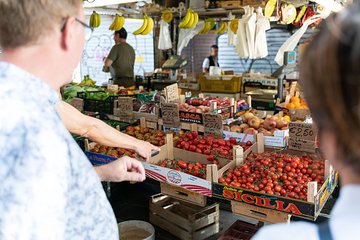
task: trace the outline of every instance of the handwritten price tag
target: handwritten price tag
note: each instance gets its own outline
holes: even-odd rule
[[[315,141],[316,139],[317,131],[313,124],[307,123],[301,123],[291,122],[289,125],[289,134],[290,138],[296,138],[311,141]]]
[[[119,97],[117,101],[118,101],[116,108],[114,108],[114,115],[125,121],[131,120],[134,118],[133,111],[133,103],[132,98],[128,97]]]
[[[223,133],[222,116],[218,114],[204,114],[204,135],[208,136],[223,137]]]
[[[178,105],[174,103],[161,103],[161,109],[163,124],[165,127],[172,128],[178,128],[180,124],[179,112]]]
[[[302,151],[314,153],[316,148],[316,142],[314,141],[307,140],[296,138],[289,138],[289,142],[288,143],[289,147],[287,148],[300,151]]]
[[[166,98],[167,103],[178,103],[180,99],[179,92],[178,84],[176,83],[171,85],[170,85],[166,87],[165,88],[164,90]]]

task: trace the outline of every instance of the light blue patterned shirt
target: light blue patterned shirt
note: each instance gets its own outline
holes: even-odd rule
[[[58,95],[49,85],[27,72],[11,64],[0,62],[0,239],[27,239],[44,239],[48,240],[57,239],[70,239],[119,240],[115,216],[102,188],[97,174],[83,153],[64,126],[54,107],[59,101]]]

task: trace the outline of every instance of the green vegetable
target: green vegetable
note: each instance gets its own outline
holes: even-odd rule
[[[74,85],[69,87],[64,90],[64,96],[63,96],[65,101],[69,103],[74,97],[76,97],[78,92],[84,92],[84,88],[81,87],[77,85]]]

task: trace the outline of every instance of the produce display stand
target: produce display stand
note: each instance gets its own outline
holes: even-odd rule
[[[178,200],[162,194],[158,194],[151,197],[149,205],[150,211],[149,216],[150,222],[155,225],[166,230],[182,240],[187,240],[191,239],[202,240],[207,238],[219,232],[219,204],[213,204],[209,206],[200,207],[183,201]]]
[[[173,145],[173,136],[170,134],[166,134],[166,144],[162,146],[159,154],[151,158],[149,162],[143,163],[146,172],[146,176],[154,179],[163,183],[162,188],[166,193],[172,196],[177,197],[181,195],[182,200],[204,206],[206,203],[205,197],[213,195],[211,187],[212,183],[212,172],[216,170],[217,172],[217,166],[213,164],[208,164],[206,170],[206,175],[205,179],[198,177],[179,171],[157,165],[165,159],[181,159],[185,161],[199,162],[202,164],[207,164],[208,162],[205,155],[176,148]],[[224,159],[219,159],[220,166],[224,166],[228,161]],[[171,185],[171,187],[166,187],[167,183]],[[174,185],[176,188],[171,189]]]
[[[246,189],[223,185],[218,183],[218,179],[228,170],[241,165],[243,161],[249,153],[244,153],[218,171],[213,173],[212,179],[214,180],[213,188],[213,197],[216,197],[232,201],[232,209],[242,215],[251,216],[262,221],[273,222],[288,222],[288,218],[286,215],[291,215],[315,221],[328,198],[336,186],[338,181],[338,175],[332,168],[327,160],[325,160],[325,170],[324,183],[318,191],[317,188],[317,182],[308,182],[308,190],[307,201],[262,193]],[[257,134],[257,141],[251,150],[257,153],[262,153],[264,150],[263,138],[262,134]],[[302,152],[285,150],[284,152],[289,153],[293,155],[297,154],[301,156]],[[239,209],[244,207],[246,203],[247,210],[240,211]],[[274,149],[267,149],[269,152],[274,151]],[[285,215],[279,215],[278,212],[284,213]],[[253,208],[249,207],[248,206],[253,206]]]
[[[92,99],[87,97],[85,92],[79,92],[77,97],[81,99],[83,99],[83,110],[89,112],[99,112],[109,114],[113,114],[114,105],[114,101],[119,97],[117,96],[109,96],[105,99],[104,100],[100,100]],[[98,91],[94,92],[88,92],[88,94],[95,94],[100,92]]]

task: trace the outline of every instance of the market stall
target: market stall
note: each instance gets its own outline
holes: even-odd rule
[[[141,24],[132,34],[137,43],[142,37],[152,34],[153,42],[153,71],[143,72],[134,86],[126,88],[107,80],[96,83],[96,77],[85,71],[83,80],[66,87],[63,96],[65,100],[84,113],[101,119],[122,132],[160,147],[161,152],[154,152],[149,162],[143,162],[149,184],[155,185],[156,193],[149,200],[149,212],[143,213],[147,221],[181,239],[225,239],[236,230],[243,239],[250,239],[262,225],[304,219],[316,222],[338,183],[340,177],[321,153],[316,127],[312,122],[311,115],[299,82],[298,65],[301,60],[301,53],[298,49],[299,43],[303,47],[302,36],[310,36],[320,22],[330,14],[334,6],[321,5],[316,1],[249,0],[235,1],[210,1],[157,1],[145,4],[129,3],[115,7],[94,8],[90,5],[89,23],[95,30],[101,26],[102,12],[112,16],[113,20],[108,28],[113,31],[120,30],[129,18],[141,18]],[[106,164],[125,155],[144,161],[132,151],[102,145],[85,140],[84,151],[93,165]],[[233,52],[220,52],[222,56],[210,55],[211,59],[219,60],[219,64],[206,67],[200,59],[207,58],[208,49],[224,34]],[[274,28],[283,29],[286,37],[274,52],[267,31]],[[219,215],[224,209],[242,219],[252,219],[255,223],[238,222],[225,225]],[[246,58],[247,70],[239,72],[241,66],[229,68],[227,55],[234,55],[243,62]],[[104,63],[98,60],[98,72]],[[147,58],[138,54],[136,58]]]

